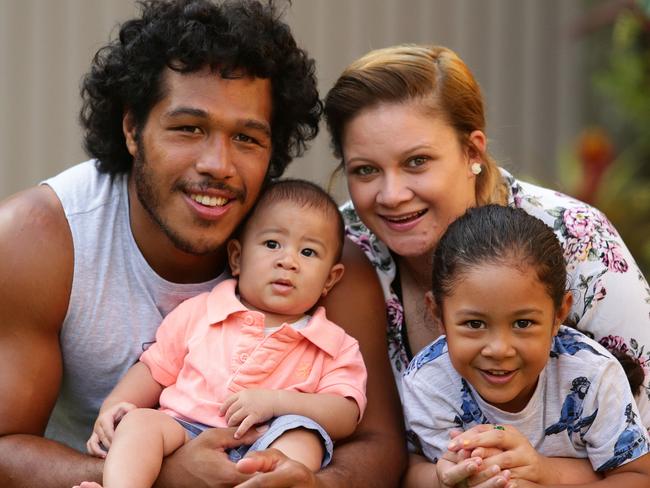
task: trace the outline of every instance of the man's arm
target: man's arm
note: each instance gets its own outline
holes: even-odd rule
[[[59,345],[59,331],[67,310],[73,271],[73,255],[71,234],[61,206],[53,191],[47,187],[37,187],[18,194],[0,204],[0,337],[0,485],[4,487],[52,487],[71,486],[81,480],[98,480],[101,475],[102,461],[79,453],[65,446],[42,438],[50,414],[57,397],[61,381],[62,363]]]
[[[271,449],[254,453],[250,456],[256,459],[255,467],[265,474],[259,474],[239,486],[243,488],[268,487],[292,487],[296,488],[317,487],[397,487],[406,465],[407,457],[401,407],[388,358],[386,335],[386,316],[385,303],[376,274],[362,253],[353,243],[346,241],[343,260],[346,272],[341,282],[336,285],[325,301],[328,317],[357,339],[368,371],[367,395],[368,403],[363,419],[353,436],[336,444],[332,464],[315,474],[299,463],[290,460],[278,451]]]
[[[329,318],[342,327],[352,336],[357,339],[368,371],[367,390],[368,404],[362,420],[352,437],[336,445],[332,464],[316,475],[320,485],[330,487],[364,486],[368,488],[397,486],[407,463],[406,443],[404,433],[402,410],[388,356],[386,332],[387,319],[385,302],[376,273],[361,250],[347,239],[343,259],[346,271],[342,280],[331,291],[324,303]]]

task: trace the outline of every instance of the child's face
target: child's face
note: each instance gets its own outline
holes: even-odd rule
[[[228,249],[231,268],[234,276],[239,276],[238,290],[243,303],[249,307],[266,313],[268,322],[289,322],[302,316],[339,280],[343,272],[343,264],[335,264],[337,245],[337,228],[334,219],[328,218],[324,210],[305,207],[289,202],[275,202],[263,208],[258,208],[246,227],[242,243],[236,240],[230,241]]]
[[[449,296],[444,298],[442,304],[442,322],[447,338],[451,362],[460,375],[472,384],[484,400],[502,410],[510,412],[520,412],[527,404],[535,389],[539,375],[547,362],[553,338],[570,305],[570,294],[566,298],[561,310],[556,311],[552,300],[544,286],[539,282],[535,269],[529,266],[517,267],[504,263],[477,266],[464,273]]]

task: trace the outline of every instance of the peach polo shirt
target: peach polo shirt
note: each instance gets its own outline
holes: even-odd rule
[[[367,374],[357,342],[341,328],[326,318],[324,308],[318,307],[305,329],[295,330],[286,323],[266,337],[264,331],[264,313],[249,310],[235,297],[236,279],[222,281],[211,291],[189,299],[182,303],[165,318],[156,333],[156,342],[143,353],[140,360],[148,366],[155,380],[165,387],[160,398],[160,409],[171,415],[217,427],[227,426],[219,411],[222,402],[231,394],[249,388],[282,389],[306,393],[336,394],[355,399],[362,414],[366,405],[365,389]]]

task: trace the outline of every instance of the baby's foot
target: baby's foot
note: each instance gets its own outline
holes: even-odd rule
[[[91,482],[85,481],[78,485],[76,485],[72,488],[101,488],[103,487],[99,484],[95,482]]]

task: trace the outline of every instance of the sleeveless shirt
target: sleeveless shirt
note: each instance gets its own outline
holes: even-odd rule
[[[61,202],[72,234],[74,257],[73,281],[67,313],[60,331],[60,344],[63,361],[62,385],[44,436],[83,451],[102,402],[118,381],[137,360],[147,345],[154,341],[156,329],[164,317],[183,300],[213,288],[224,276],[220,276],[208,282],[195,284],[176,284],[161,278],[148,264],[137,246],[130,227],[127,184],[128,174],[112,176],[98,172],[94,159],[75,166],[44,182],[54,190]]]

